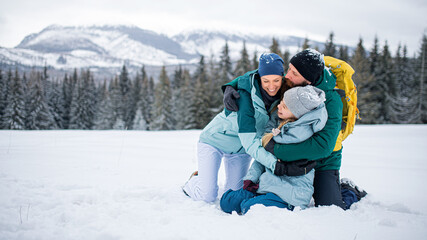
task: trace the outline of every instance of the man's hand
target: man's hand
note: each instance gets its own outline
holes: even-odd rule
[[[237,99],[240,98],[240,94],[232,87],[230,86],[226,86],[224,93],[223,102],[226,109],[230,111],[237,112],[238,110]]]
[[[316,161],[301,160],[289,162],[284,162],[279,159],[276,163],[274,174],[278,176],[284,176],[282,175],[293,176],[299,176],[304,175],[308,173],[316,166]]]

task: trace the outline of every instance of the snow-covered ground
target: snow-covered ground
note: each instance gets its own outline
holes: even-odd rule
[[[98,239],[102,240],[123,239],[328,239],[427,239],[427,229],[427,125],[391,125],[387,126],[356,126],[355,131],[345,142],[341,175],[352,179],[370,194],[346,212],[334,206],[293,211],[255,206],[244,216],[224,214],[219,208],[218,202],[211,204],[193,201],[182,193],[181,187],[192,171],[197,168],[196,153],[196,144],[200,131],[171,131],[157,132],[135,131],[0,131],[0,239]],[[221,169],[220,183],[224,183],[224,173]]]

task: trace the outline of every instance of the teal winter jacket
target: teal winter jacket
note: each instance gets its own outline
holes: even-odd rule
[[[231,112],[225,109],[214,118],[203,130],[200,136],[200,141],[215,147],[229,154],[242,153],[247,153],[253,158],[261,163],[269,169],[274,170],[275,164],[277,160],[275,156],[264,149],[261,144],[261,138],[264,133],[266,125],[269,119],[269,116],[261,96],[258,70],[253,70],[235,79],[238,83],[237,90],[241,96],[238,100],[239,109],[238,112]],[[272,105],[277,105],[277,102]]]

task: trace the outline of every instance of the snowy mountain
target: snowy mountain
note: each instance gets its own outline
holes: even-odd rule
[[[230,50],[230,56],[233,61],[238,60],[244,41],[248,52],[252,57],[254,53],[260,54],[267,51],[272,42],[273,37],[277,39],[283,50],[288,49],[292,54],[304,43],[302,38],[283,35],[274,36],[270,35],[259,35],[201,30],[194,30],[181,33],[171,37],[151,31],[141,29],[135,26],[64,26],[52,25],[37,33],[26,36],[19,45],[14,48],[0,48],[0,65],[17,65],[31,67],[49,66],[53,68],[67,70],[77,68],[93,68],[98,69],[119,68],[125,64],[130,67],[153,66],[187,65],[197,63],[201,55],[218,58],[227,40]],[[323,43],[311,41],[312,45],[322,48]]]

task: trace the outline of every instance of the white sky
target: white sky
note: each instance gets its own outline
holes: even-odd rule
[[[394,55],[398,44],[407,45],[408,49],[411,54],[418,51],[423,33],[427,33],[427,0],[421,0],[306,0],[266,0],[262,1],[248,0],[121,0],[70,0],[66,1],[58,0],[0,0],[0,46],[11,48],[19,44],[26,35],[38,32],[49,25],[55,24],[67,26],[74,25],[93,25],[118,24],[135,25],[139,27],[168,35],[172,35],[183,30],[198,28],[234,30],[245,33],[257,32],[271,34],[290,34],[316,40],[325,41],[332,30],[335,35],[335,42],[355,47],[360,36],[364,41],[364,45],[367,49],[371,49],[375,35],[379,37],[380,47],[387,40]]]

